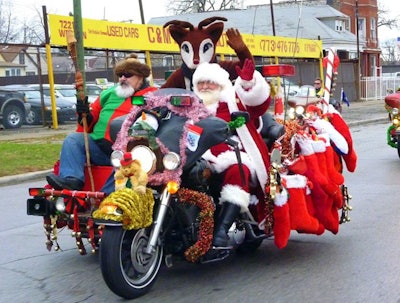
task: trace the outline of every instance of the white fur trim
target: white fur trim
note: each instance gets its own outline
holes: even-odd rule
[[[244,125],[236,129],[237,134],[238,134],[244,148],[247,154],[251,160],[252,165],[250,166],[255,172],[260,185],[264,193],[265,190],[265,186],[268,180],[268,173],[267,169],[264,164],[262,156],[257,145],[253,139],[246,125]],[[231,113],[239,110],[236,102],[229,102],[228,105],[229,110]]]
[[[261,74],[258,71],[254,71],[253,81],[255,81],[254,85],[247,91],[243,86],[243,81],[239,76],[235,82],[235,90],[242,103],[247,106],[256,106],[260,105],[266,101],[270,95],[270,87]]]
[[[251,195],[250,198],[250,205],[257,205],[259,202],[259,200],[257,196],[255,195]]]
[[[329,136],[332,141],[339,150],[344,154],[348,154],[349,150],[348,144],[344,137],[335,129],[334,128],[329,132]]]
[[[220,173],[226,170],[230,166],[238,163],[235,152],[229,150],[219,154],[218,156],[214,156],[211,152],[207,152],[203,154],[203,158],[211,163],[213,167],[217,173]],[[247,166],[250,170],[252,175],[256,174],[255,173],[254,168],[250,159],[247,153],[242,152],[240,153],[241,157],[242,163]]]
[[[242,189],[242,188],[236,185],[232,185],[228,184],[224,186],[223,187],[221,191],[220,203],[231,203],[241,207],[241,212],[247,211],[250,201],[250,194]]]
[[[311,142],[313,149],[315,153],[321,153],[326,151],[326,149],[325,142],[322,140],[316,140],[318,141],[312,140]]]
[[[305,188],[307,184],[307,179],[305,176],[297,174],[293,175],[290,175],[282,176],[285,182],[285,187],[288,188]]]
[[[230,84],[231,83],[229,79],[229,73],[225,70],[218,64],[216,63],[211,63],[205,62],[200,64],[199,64],[194,73],[192,78],[193,84],[194,85],[201,81],[210,81],[218,84],[224,87],[229,83]]]
[[[287,203],[288,199],[288,191],[283,188],[281,192],[280,193],[276,193],[275,197],[274,202],[275,205],[281,207]]]

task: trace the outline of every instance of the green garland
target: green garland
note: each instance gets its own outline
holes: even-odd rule
[[[397,148],[397,143],[392,141],[391,138],[392,138],[391,133],[392,130],[396,128],[396,126],[394,125],[390,125],[392,126],[388,127],[387,132],[387,144],[392,147],[395,148]]]
[[[246,123],[246,119],[243,117],[237,117],[236,119],[229,122],[228,121],[228,125],[231,130],[236,129],[242,126]]]

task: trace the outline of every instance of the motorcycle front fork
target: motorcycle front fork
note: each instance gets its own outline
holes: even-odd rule
[[[157,242],[159,238],[161,231],[162,226],[170,203],[171,195],[168,191],[166,187],[162,193],[160,199],[160,203],[156,219],[153,223],[147,247],[145,249],[145,253],[150,254],[152,254],[156,249]]]

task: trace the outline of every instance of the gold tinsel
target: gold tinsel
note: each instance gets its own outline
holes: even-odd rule
[[[154,198],[151,189],[147,188],[146,193],[142,194],[136,192],[130,188],[123,188],[112,193],[101,202],[98,209],[93,212],[93,218],[97,219],[101,219],[119,221],[123,223],[123,227],[127,230],[144,228],[152,224],[153,220],[153,216]],[[111,214],[107,212],[108,206],[116,206],[122,213],[121,215],[115,214]]]

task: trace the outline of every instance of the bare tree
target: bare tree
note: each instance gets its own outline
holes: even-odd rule
[[[170,0],[167,6],[168,11],[176,15],[186,13],[194,13],[210,11],[215,11],[226,10],[237,9],[241,7],[241,0],[177,0]]]
[[[15,16],[12,15],[13,10],[13,6],[11,1],[6,1],[0,0],[0,43],[16,43],[16,39],[18,35],[18,22]]]
[[[382,51],[381,57],[382,61],[386,64],[393,64],[397,63],[400,59],[400,51],[396,51],[397,47],[398,48],[396,39],[385,40],[381,45]]]
[[[387,27],[390,29],[399,29],[400,27],[399,19],[400,17],[399,15],[392,17],[388,14],[390,13],[388,9],[383,6],[379,1],[378,3],[378,18],[377,27]]]

